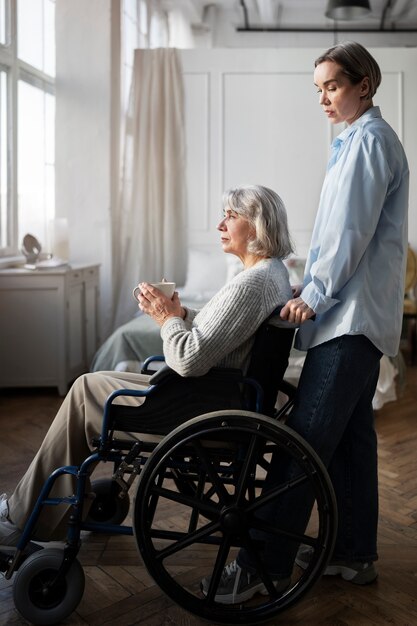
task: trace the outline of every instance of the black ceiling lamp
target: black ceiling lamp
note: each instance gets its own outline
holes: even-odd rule
[[[369,0],[329,0],[327,6],[325,13],[326,17],[336,20],[351,20],[360,19],[369,15],[371,11]]]

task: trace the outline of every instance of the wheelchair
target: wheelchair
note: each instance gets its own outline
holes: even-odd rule
[[[202,377],[183,378],[165,366],[151,375],[149,387],[142,391],[125,389],[113,392],[105,403],[101,436],[94,441],[94,451],[79,467],[67,466],[56,469],[46,481],[16,549],[10,554],[0,554],[0,569],[8,579],[14,575],[13,593],[16,610],[29,622],[42,625],[59,623],[76,610],[84,591],[84,573],[77,556],[81,546],[81,531],[134,535],[139,553],[147,570],[164,593],[185,610],[214,624],[256,624],[270,619],[302,599],[321,576],[332,554],[337,526],[337,510],[333,489],[325,467],[311,447],[295,432],[285,425],[285,418],[292,406],[295,387],[283,380],[295,329],[274,325],[276,314],[263,323],[256,333],[248,371],[245,376],[238,370],[214,368]],[[215,599],[222,571],[243,546],[250,554],[265,589],[247,602],[226,606]],[[287,589],[278,592],[260,556],[263,541],[286,540],[295,553],[300,543],[312,547],[312,558],[306,570],[295,565]],[[62,549],[44,547],[29,555],[25,551],[42,507],[62,505],[70,506],[66,541]],[[271,503],[278,505],[283,498],[304,494],[307,489],[314,501],[311,517],[304,533],[282,525],[271,525],[262,519],[262,508]],[[95,498],[87,516],[83,516],[83,505],[91,475],[98,462],[112,463],[112,477],[91,482]],[[70,474],[76,478],[76,493],[63,499],[51,498],[49,494],[56,479],[63,474]],[[267,484],[268,472],[274,459],[293,466],[291,477],[278,484]],[[136,407],[120,404],[122,396],[145,396],[147,401]],[[131,526],[124,524],[130,508],[129,489],[136,483]],[[206,576],[210,581],[206,595],[201,592],[200,581]],[[150,373],[155,356],[145,362],[143,373]],[[276,408],[277,393],[286,394],[283,406]],[[159,442],[146,442],[145,433],[158,436]]]

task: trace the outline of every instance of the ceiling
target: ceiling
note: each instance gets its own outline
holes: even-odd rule
[[[324,13],[327,5],[327,0],[191,0],[192,4],[201,13],[204,22],[204,13],[209,10],[216,9],[221,11],[225,19],[231,19],[238,30],[252,29],[261,30],[277,29],[282,30],[295,30],[304,29],[308,30],[333,29],[341,30],[345,28],[360,30],[417,30],[417,0],[370,0],[371,10],[370,16],[365,19],[350,21],[335,21],[325,17]]]

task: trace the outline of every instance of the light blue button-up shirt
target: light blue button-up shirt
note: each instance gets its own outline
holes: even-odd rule
[[[401,330],[404,293],[404,277],[406,261],[409,172],[405,153],[395,132],[381,117],[379,107],[372,107],[338,136],[332,144],[332,152],[323,186],[306,266],[301,298],[316,312],[316,319],[303,323],[297,334],[295,346],[299,349],[306,350],[338,336],[349,334],[363,334],[381,351],[389,356],[397,355]]]

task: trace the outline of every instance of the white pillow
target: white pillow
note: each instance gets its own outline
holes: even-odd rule
[[[179,290],[181,298],[186,298],[198,301],[202,300],[207,301],[225,284],[227,276],[227,267],[224,253],[220,252],[217,254],[211,251],[191,249],[189,253],[187,273],[187,278],[184,286]]]
[[[243,270],[243,264],[239,258],[233,254],[226,254],[227,273],[226,278],[226,282],[228,282],[234,278],[238,274]]]
[[[289,275],[290,284],[293,285],[302,284],[304,276],[304,270],[306,259],[301,257],[294,256],[284,260],[284,263],[287,268]]]

